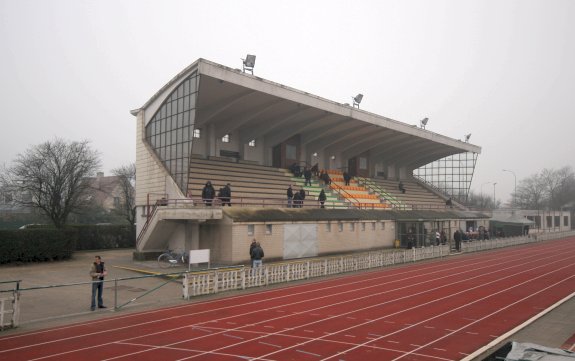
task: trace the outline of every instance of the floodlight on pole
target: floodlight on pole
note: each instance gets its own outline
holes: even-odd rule
[[[468,143],[471,136],[471,133],[467,134],[465,136],[465,142],[466,142]]]
[[[427,117],[423,119],[420,122],[420,126],[422,129],[426,129],[425,128],[427,124],[429,119]]]
[[[255,65],[256,56],[248,54],[245,59],[241,59],[243,63],[243,72],[250,71],[252,74],[253,76],[253,69]]]
[[[359,104],[361,103],[363,96],[363,94],[359,94],[354,97],[352,97],[353,101],[353,107],[357,107],[359,110]]]

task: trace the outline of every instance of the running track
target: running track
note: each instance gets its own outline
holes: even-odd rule
[[[127,315],[0,338],[0,360],[216,360],[220,361],[243,360],[333,360],[337,361],[404,360],[460,360],[575,292],[575,238],[561,240],[459,256],[360,273],[308,283],[213,300],[196,302],[181,306]]]

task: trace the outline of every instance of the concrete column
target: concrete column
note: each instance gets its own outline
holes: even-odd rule
[[[199,222],[188,221],[186,222],[185,237],[185,243],[186,249],[191,250],[195,250],[199,249],[200,242],[199,237]]]

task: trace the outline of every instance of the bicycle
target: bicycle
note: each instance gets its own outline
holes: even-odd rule
[[[171,251],[173,250],[169,250],[161,254],[158,258],[158,263],[159,267],[164,269],[167,268],[176,266],[178,263],[187,264],[187,256],[186,251],[180,252],[182,253]]]

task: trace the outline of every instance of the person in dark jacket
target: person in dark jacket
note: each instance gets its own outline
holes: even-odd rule
[[[318,177],[319,173],[319,168],[318,163],[316,163],[312,166],[311,170],[312,174],[317,177]]]
[[[250,244],[249,253],[251,261],[252,269],[254,266],[254,256],[253,252],[254,248],[258,245],[257,244],[255,237]]]
[[[301,195],[299,191],[298,191],[294,193],[293,200],[293,208],[301,208],[302,198],[301,200]]]
[[[203,189],[202,190],[202,198],[206,206],[211,206],[216,193],[215,190],[210,181],[207,181]]]
[[[462,237],[461,232],[458,230],[456,230],[453,237],[455,242],[455,246],[457,251],[460,251],[461,247],[461,243]]]
[[[92,288],[91,307],[91,311],[95,311],[96,307],[101,308],[106,308],[103,303],[102,292],[103,294],[103,280],[107,274],[107,270],[104,264],[101,260],[101,256],[95,256],[95,259],[91,267],[90,271],[90,275],[92,279]]]
[[[302,208],[303,206],[306,195],[306,193],[304,189],[302,187],[299,192],[300,194],[300,207],[298,208]]]
[[[231,206],[231,201],[230,203],[231,197],[231,192],[230,183],[227,183],[222,189],[222,196],[221,200],[222,202],[222,206]]]
[[[304,171],[304,177],[305,179],[304,186],[307,185],[311,186],[312,171],[311,173],[311,171],[307,166]]]
[[[406,191],[405,187],[402,181],[400,181],[398,187],[399,190],[403,193],[407,192]]]
[[[251,251],[251,257],[253,261],[253,268],[260,267],[262,264],[262,260],[264,257],[264,252],[259,242],[255,242],[257,243]]]
[[[351,177],[347,171],[344,171],[343,174],[344,181],[346,186],[349,186],[350,184]]]
[[[318,199],[320,203],[320,208],[325,208],[324,205],[324,204],[326,200],[326,195],[324,189],[322,189],[318,197]]]
[[[288,208],[292,208],[294,206],[293,203],[294,195],[293,190],[291,185],[290,184],[287,190],[287,204]]]

